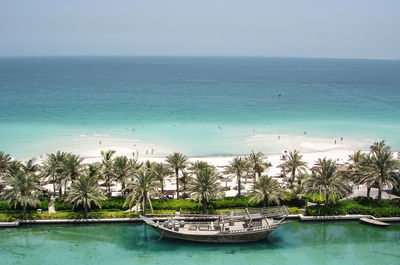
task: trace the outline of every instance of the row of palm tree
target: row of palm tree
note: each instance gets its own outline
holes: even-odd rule
[[[151,198],[163,198],[165,177],[174,176],[176,180],[176,195],[180,199],[181,181],[184,186],[183,190],[192,199],[202,203],[202,211],[206,212],[208,202],[213,199],[217,199],[224,196],[223,190],[218,181],[218,172],[214,167],[203,161],[188,163],[188,157],[180,153],[174,153],[166,158],[166,163],[140,163],[136,160],[129,159],[125,156],[114,157],[115,151],[102,152],[102,162],[89,165],[83,165],[83,159],[74,154],[59,152],[47,155],[45,163],[41,166],[30,160],[24,163],[14,160],[8,155],[0,151],[0,177],[6,188],[2,194],[3,199],[10,201],[13,205],[20,204],[23,208],[25,217],[27,205],[36,206],[39,201],[39,195],[42,191],[39,181],[44,179],[49,183],[53,183],[53,194],[58,187],[60,196],[63,188],[68,201],[76,206],[82,205],[85,211],[86,218],[91,205],[99,205],[100,201],[106,199],[99,184],[99,180],[104,180],[107,195],[111,195],[111,184],[115,181],[121,182],[121,191],[126,200],[125,204],[131,206],[142,204],[143,212],[146,213],[147,202],[152,210]],[[350,157],[350,169],[346,172],[338,172],[335,161],[327,159],[319,159],[311,169],[307,170],[307,164],[302,160],[302,156],[295,150],[288,155],[288,160],[280,165],[284,173],[289,175],[290,192],[301,198],[305,193],[309,192],[325,196],[325,204],[343,197],[351,192],[350,183],[367,185],[368,189],[378,187],[378,199],[380,203],[382,191],[385,186],[399,186],[399,164],[393,157],[389,147],[382,141],[371,146],[370,153],[357,152]],[[279,203],[284,190],[276,179],[264,174],[271,166],[262,152],[256,153],[252,152],[248,157],[235,157],[226,168],[224,172],[236,176],[238,187],[238,196],[241,196],[241,178],[250,176],[254,179],[251,192],[252,200],[263,201],[263,208],[271,203]]]
[[[378,188],[378,202],[381,203],[383,189],[387,186],[398,189],[399,183],[399,168],[400,170],[399,162],[394,158],[389,146],[386,145],[384,141],[377,142],[370,146],[370,153],[363,153],[360,151],[355,152],[351,157],[350,155],[351,166],[347,174],[347,175],[353,183],[360,185],[366,185],[367,189],[367,197],[371,196],[370,195],[371,188],[375,187]]]

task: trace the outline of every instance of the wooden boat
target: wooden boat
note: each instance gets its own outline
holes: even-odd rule
[[[265,208],[257,210],[253,210],[249,211],[248,209],[231,211],[229,215],[217,215],[213,221],[205,222],[186,222],[175,217],[160,223],[159,221],[155,222],[149,218],[142,216],[139,217],[161,234],[160,240],[163,237],[200,242],[223,243],[239,243],[257,241],[265,239],[268,235],[280,225],[284,223],[284,220],[289,213],[286,206],[281,207]]]

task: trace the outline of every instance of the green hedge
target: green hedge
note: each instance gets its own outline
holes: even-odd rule
[[[170,211],[181,211],[187,213],[200,213],[202,207],[201,203],[186,199],[181,199],[179,200],[152,200],[152,203],[154,210]],[[209,203],[208,210],[210,212],[221,209],[244,208],[253,208],[262,206],[262,202],[250,201],[251,196],[244,197],[227,197],[221,200],[214,200]],[[126,210],[130,207],[124,206],[125,198],[117,197],[109,197],[108,200],[100,202],[102,210]],[[81,211],[83,210],[82,206],[74,208],[72,204],[65,202],[65,197],[61,197],[55,201],[55,211]],[[281,204],[301,207],[304,205],[304,201],[298,201],[287,196]],[[6,202],[0,202],[0,212],[14,212],[15,210],[9,208],[9,204]],[[48,209],[49,201],[47,200],[43,200],[38,208],[40,208],[45,211]],[[92,210],[99,210],[99,208],[92,204]],[[30,207],[29,206],[28,211],[36,211],[36,208]],[[17,207],[16,211],[21,211],[22,207]],[[276,206],[273,204],[269,206]]]
[[[398,200],[382,200],[382,205],[380,206],[377,201],[370,198],[361,197],[354,200],[348,200],[340,201],[336,204],[328,205],[320,205],[310,206],[306,208],[307,215],[319,216],[344,215],[349,214],[372,215],[376,217],[393,217],[400,216],[400,205]]]
[[[5,201],[1,201],[0,204],[0,212],[7,212],[14,209],[18,210],[22,210],[23,208],[20,206],[18,204],[16,208],[13,208],[15,207],[10,208],[10,204],[9,203]],[[49,209],[48,208],[49,202],[47,199],[41,201],[39,206],[37,207],[27,207],[27,210],[30,211],[35,210],[38,208],[45,210]]]
[[[80,212],[69,212],[47,213],[40,213],[40,214],[33,212],[27,213],[26,220],[32,220],[65,219],[80,219],[84,218],[84,213],[79,211]],[[139,216],[135,213],[131,212],[115,211],[106,211],[103,210],[99,211],[95,211],[89,212],[89,218],[93,219],[116,218],[134,218]],[[13,222],[18,219],[22,219],[23,215],[22,213],[15,212],[13,213],[0,213],[0,222]]]
[[[201,203],[199,203],[189,200],[183,199],[179,199],[181,200],[154,200],[152,201],[152,205],[155,210],[170,210],[179,211],[179,210],[190,213],[193,213],[201,211]]]
[[[110,197],[106,200],[100,202],[101,208],[102,209],[113,209],[126,210],[130,207],[125,207],[123,206],[125,201],[125,199],[120,197]],[[66,211],[75,210],[83,210],[82,206],[77,207],[73,209],[73,204],[72,204],[65,202],[65,197],[61,197],[55,201],[55,207],[56,211],[63,211],[68,210]],[[92,204],[92,209],[98,209],[100,208]]]

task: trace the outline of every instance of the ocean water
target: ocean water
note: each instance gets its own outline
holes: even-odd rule
[[[116,264],[120,265],[129,264],[181,264],[187,265],[198,264],[255,264],[277,264],[281,265],[290,264],[306,265],[339,264],[400,264],[400,258],[398,247],[400,240],[400,225],[393,225],[387,228],[372,227],[354,222],[318,223],[306,223],[292,222],[278,228],[265,240],[257,243],[219,245],[194,243],[165,239],[159,240],[160,235],[151,228],[143,224],[94,225],[32,226],[0,230],[0,264],[27,264],[32,265],[61,264]]]
[[[348,148],[366,148],[374,141],[384,139],[395,150],[400,150],[400,60],[379,60],[218,57],[0,57],[0,149],[18,158],[22,158],[74,147],[94,148],[99,141],[122,139],[151,143],[164,149],[184,152],[189,155],[222,155],[246,153],[254,149],[270,153],[278,153],[285,147],[276,139],[279,134],[287,144],[303,151],[308,151],[304,142],[319,142],[330,143],[343,136]]]

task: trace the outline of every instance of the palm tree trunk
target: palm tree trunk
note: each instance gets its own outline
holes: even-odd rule
[[[382,193],[382,189],[380,185],[378,189],[378,204],[381,206]]]
[[[264,196],[263,203],[263,208],[265,208],[267,203],[267,198],[268,197]]]
[[[371,187],[367,186],[367,198],[369,198],[370,197]]]
[[[53,195],[56,196],[56,192],[55,179],[53,175],[53,177]]]
[[[175,169],[176,181],[176,185],[177,199],[181,198],[179,196],[179,175],[178,177],[179,173],[177,168]]]
[[[206,214],[207,210],[207,200],[203,198],[202,201],[202,213],[205,214]]]
[[[121,192],[122,196],[125,196],[125,190],[124,192],[125,186],[125,182],[122,182],[121,185]]]
[[[59,197],[63,196],[62,195],[62,186],[60,182],[59,191]]]
[[[290,185],[292,189],[293,185],[294,181],[295,183],[295,170],[296,169],[292,170],[291,174],[292,173],[291,181]]]
[[[85,219],[88,219],[88,211],[87,198],[85,198],[84,207],[84,211]]]
[[[328,201],[329,197],[327,192],[325,192],[325,203],[323,204],[327,205],[328,203]]]
[[[26,204],[24,204],[23,207],[23,218],[25,221],[26,217],[26,211],[27,213],[26,207],[27,209]]]
[[[65,181],[64,184],[64,196],[66,196],[67,192],[66,193],[67,189],[67,181]]]
[[[236,196],[241,197],[241,176],[239,175],[237,176],[238,180],[238,195]]]
[[[110,189],[110,182],[108,178],[107,179],[106,183],[107,181],[107,187],[106,188],[108,197],[109,195],[110,197],[110,192],[111,194]]]
[[[146,204],[147,197],[147,194],[145,193],[143,197],[143,215],[146,216],[146,206],[147,202]]]

